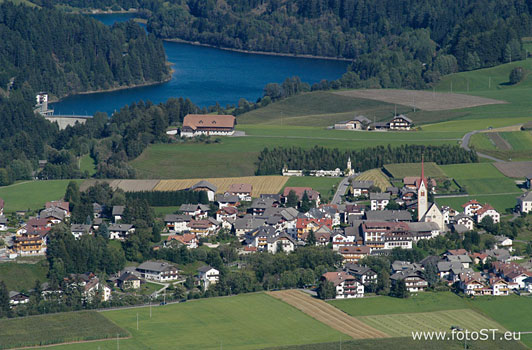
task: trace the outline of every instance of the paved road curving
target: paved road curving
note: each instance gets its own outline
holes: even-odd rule
[[[469,146],[470,139],[472,135],[484,130],[474,130],[464,135],[461,141],[461,147],[469,152],[471,149]],[[480,157],[492,160],[496,162],[503,162],[505,161],[479,152],[477,150],[476,154]]]
[[[337,191],[335,193],[331,202],[331,204],[334,204],[339,205],[343,202],[341,196],[345,195],[347,191],[349,184],[349,177],[346,177],[342,179],[342,180],[338,185]]]

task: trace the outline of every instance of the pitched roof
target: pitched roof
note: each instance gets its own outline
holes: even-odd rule
[[[212,267],[208,265],[205,265],[197,269],[198,272],[202,272],[205,273],[212,269],[217,270]]]
[[[389,200],[391,197],[390,193],[372,193],[374,192],[370,193],[370,200]]]
[[[108,229],[109,231],[126,232],[133,228],[133,225],[129,224],[111,224]]]
[[[519,197],[518,198],[522,201],[532,201],[532,191],[529,191],[523,194]]]
[[[490,210],[496,211],[491,205],[487,204],[485,204],[481,209],[477,210],[476,214],[479,215],[481,215]]]
[[[125,207],[126,206],[113,206],[112,211],[112,215],[114,216],[119,215],[123,215]]]
[[[189,114],[184,117],[183,124],[183,128],[189,128],[193,130],[204,128],[234,128],[235,124],[235,117],[231,115],[217,115],[195,114]]]
[[[357,280],[354,277],[343,271],[338,271],[340,272],[328,272],[323,274],[322,277],[323,278],[332,283],[335,287],[346,281],[353,281]]]
[[[202,180],[197,183],[193,185],[190,189],[193,190],[197,189],[206,188],[214,192],[218,191],[217,190],[217,186],[205,180]]]
[[[167,222],[188,222],[192,220],[192,217],[188,215],[180,214],[167,214],[166,216],[165,214],[164,221]]]
[[[247,193],[251,194],[252,190],[252,185],[243,183],[244,184],[231,184],[226,192],[233,193]]]
[[[352,188],[359,189],[368,189],[372,186],[374,185],[374,181],[370,180],[353,180],[351,186],[352,184]]]
[[[177,268],[169,263],[156,261],[147,261],[140,264],[137,268],[137,270],[146,270],[151,271],[162,272],[172,270],[177,270]]]
[[[380,211],[366,211],[365,214],[367,220],[390,221],[412,221],[412,215],[409,211],[405,210],[384,210]]]

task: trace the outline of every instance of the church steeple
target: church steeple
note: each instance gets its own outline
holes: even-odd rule
[[[421,221],[423,217],[426,213],[428,209],[428,195],[427,191],[428,191],[427,181],[424,175],[424,156],[422,156],[421,171],[421,176],[418,185],[417,193],[418,215],[418,221]]]

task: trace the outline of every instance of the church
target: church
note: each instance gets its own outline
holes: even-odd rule
[[[424,161],[422,158],[421,176],[418,182],[417,180],[417,194],[418,216],[418,222],[433,222],[437,224],[442,232],[446,231],[446,226],[443,213],[437,204],[428,202],[428,182],[424,175]]]

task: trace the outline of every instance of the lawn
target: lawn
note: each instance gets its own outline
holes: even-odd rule
[[[29,181],[21,182],[8,186],[0,187],[0,198],[5,199],[5,212],[12,212],[20,210],[36,210],[44,207],[46,201],[57,200],[63,198],[67,186],[70,181],[75,181],[80,183],[84,180],[48,180],[46,181]]]
[[[12,262],[0,263],[0,278],[6,285],[8,291],[15,291],[28,290],[34,288],[36,280],[39,280],[41,283],[47,281],[48,265],[47,261],[43,257],[43,260],[34,264],[24,264]]]
[[[129,350],[146,349],[159,349],[216,350],[221,348],[234,350],[255,349],[278,346],[283,346],[335,341],[346,336],[317,321],[296,309],[265,294],[261,293],[229,297],[213,298],[155,307],[150,318],[150,307],[109,311],[101,314],[128,330],[132,335],[132,339],[120,340],[120,348]],[[90,349],[113,350],[117,348],[116,341],[105,341],[96,343],[76,344],[54,347],[54,349]],[[139,319],[139,330],[136,329],[137,312]]]
[[[178,211],[180,207],[181,206],[163,206],[161,207],[152,207],[157,217],[163,217],[167,214],[172,214]]]
[[[384,165],[384,170],[388,173],[394,178],[398,179],[402,179],[408,176],[415,176],[419,177],[421,174],[421,163],[403,163],[401,164],[390,164]],[[433,178],[443,178],[447,177],[443,171],[436,163],[432,162],[425,162],[424,165],[424,170],[425,176]]]
[[[462,164],[444,165],[440,167],[448,176],[455,179],[460,186],[464,187],[469,195],[483,194],[498,194],[519,193],[519,189],[515,183],[515,181],[505,176],[491,163],[473,163],[469,164]]]
[[[89,175],[89,176],[93,176],[96,172],[96,166],[94,160],[89,154],[86,155],[80,158],[80,170],[83,172],[87,171]]]
[[[457,144],[463,132],[357,132],[341,130],[329,130],[319,127],[301,127],[273,125],[244,125],[237,127],[248,135],[244,137],[221,137],[221,143],[209,143],[159,144],[151,145],[137,158],[129,163],[136,169],[139,178],[171,178],[176,179],[189,178],[254,176],[259,153],[265,148],[286,147],[297,147],[310,148],[317,145],[330,148],[347,149],[358,149],[378,146],[412,144],[430,145]]]
[[[482,133],[474,134],[471,139],[470,145],[474,146],[477,151],[505,160],[529,160],[532,158],[532,154],[530,151],[532,148],[532,133],[529,131],[514,131],[512,132]],[[495,142],[491,139],[494,135],[498,135],[501,140],[506,141],[511,148],[505,147],[501,148],[497,146]]]
[[[449,292],[432,293],[428,292],[418,294],[406,299],[402,299],[385,296],[381,296],[361,299],[335,300],[329,301],[329,303],[351,315],[356,317],[361,316],[394,314],[420,312],[428,312],[448,310],[464,309],[468,306],[463,299]]]
[[[163,285],[158,284],[154,283],[147,282],[142,284],[141,283],[141,288],[137,291],[141,294],[144,295],[150,295],[155,292],[163,288]]]
[[[127,337],[129,334],[105,317],[100,313],[92,311],[77,312],[61,313],[0,320],[0,349],[37,345],[42,345],[73,341],[115,338],[119,335],[121,337]],[[94,343],[89,343],[91,350],[95,348]],[[71,348],[69,344],[63,348]]]
[[[320,193],[323,201],[329,201],[333,197],[337,187],[342,178],[328,177],[324,177],[304,176],[302,177],[290,177],[283,188],[286,187],[310,187]]]
[[[471,308],[482,312],[495,320],[508,330],[524,332],[532,332],[532,297],[516,296],[509,296],[507,297],[481,297],[467,301]],[[521,341],[532,348],[532,334],[522,334]]]

